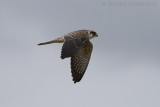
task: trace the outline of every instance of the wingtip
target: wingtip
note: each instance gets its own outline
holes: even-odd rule
[[[80,80],[77,80],[73,78],[72,81],[73,79],[74,84],[77,84],[75,83],[80,82]]]
[[[64,59],[66,58],[62,56],[59,58]]]
[[[60,58],[62,59],[69,58],[69,56],[65,56],[61,54]]]

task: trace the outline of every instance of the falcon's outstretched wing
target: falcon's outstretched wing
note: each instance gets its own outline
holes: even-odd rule
[[[62,45],[61,58],[63,59],[69,57],[70,57],[76,53],[81,47],[83,43],[87,40],[87,35],[82,33],[77,33],[79,34],[71,34],[64,36],[64,41],[65,39],[63,46]]]
[[[89,62],[93,47],[92,43],[88,40],[86,41],[85,41],[81,48],[71,57],[71,71],[74,83],[79,82],[82,78],[87,68]]]

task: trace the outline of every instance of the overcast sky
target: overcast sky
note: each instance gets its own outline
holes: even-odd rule
[[[116,1],[108,0],[31,0],[0,0],[0,107],[81,107],[160,107],[160,4],[159,0],[142,0],[138,1],[130,0],[114,0]],[[87,71],[82,79],[79,83],[74,84],[72,80],[70,69],[70,58],[62,60],[61,61],[60,56],[62,44],[54,44],[43,46],[37,46],[37,43],[54,39],[69,32],[82,29],[89,29],[94,30],[98,33],[99,37],[91,40],[94,46],[92,56]]]

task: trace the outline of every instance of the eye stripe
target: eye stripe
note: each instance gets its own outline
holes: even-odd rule
[[[96,32],[92,31],[90,32],[93,36],[96,35]]]

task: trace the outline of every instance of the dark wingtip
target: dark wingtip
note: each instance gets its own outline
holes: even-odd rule
[[[60,59],[61,57],[61,59],[65,59],[65,57],[61,55]]]
[[[81,81],[74,78],[72,79],[74,82],[74,84],[78,82],[79,82]]]
[[[79,82],[73,79],[75,85],[77,82]]]
[[[66,56],[61,54],[61,58],[60,56],[61,59],[69,58],[71,56]]]

